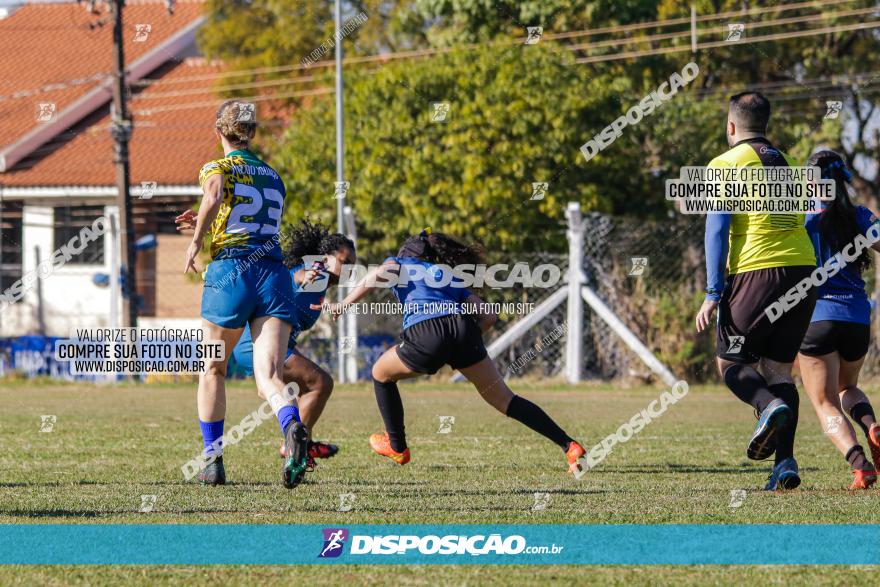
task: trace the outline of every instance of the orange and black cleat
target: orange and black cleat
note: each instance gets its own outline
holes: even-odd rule
[[[575,441],[569,443],[566,452],[566,456],[569,466],[569,471],[578,478],[586,472],[583,466],[578,460],[586,454],[585,448]]]
[[[876,467],[880,459],[880,424],[875,422],[870,426],[867,437],[872,457],[872,460]]]
[[[873,485],[877,480],[877,472],[873,470],[866,471],[862,470],[853,470],[854,479],[850,489],[852,490],[867,489]]]
[[[374,452],[380,455],[385,456],[391,459],[395,462],[401,465],[407,464],[410,460],[410,451],[408,447],[401,452],[394,451],[391,446],[387,433],[374,433],[369,438],[369,443]]]

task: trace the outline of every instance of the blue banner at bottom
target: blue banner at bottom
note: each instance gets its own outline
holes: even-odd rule
[[[0,525],[0,564],[262,564],[555,564],[656,565],[704,564],[723,565],[786,564],[799,565],[880,565],[879,525],[341,525],[332,527],[313,525],[32,525]]]

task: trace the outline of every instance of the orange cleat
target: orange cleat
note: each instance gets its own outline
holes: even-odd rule
[[[876,467],[880,461],[880,425],[876,422],[870,426],[868,433],[868,442],[872,456],[872,460]]]
[[[867,489],[873,485],[877,480],[877,472],[874,470],[867,471],[859,470],[853,470],[854,479],[850,489],[852,490]]]
[[[570,442],[566,451],[566,458],[569,464],[569,471],[578,478],[585,473],[584,467],[578,462],[580,458],[584,456],[586,453],[585,449],[576,441]]]
[[[385,456],[391,459],[395,462],[401,465],[407,464],[410,460],[410,451],[408,447],[403,452],[397,452],[392,449],[387,433],[374,433],[369,438],[369,442],[373,451],[380,455]]]

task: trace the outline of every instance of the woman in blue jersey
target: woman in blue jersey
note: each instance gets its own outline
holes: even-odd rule
[[[810,326],[802,342],[798,359],[799,368],[806,389],[825,433],[844,456],[851,467],[854,477],[851,489],[865,489],[875,483],[877,475],[874,465],[880,461],[880,433],[870,401],[858,386],[859,373],[869,346],[870,338],[870,305],[861,274],[870,265],[870,249],[866,246],[857,251],[851,243],[858,242],[869,243],[858,237],[877,231],[876,219],[869,209],[851,204],[847,188],[852,176],[841,156],[831,151],[819,151],[810,157],[806,165],[821,168],[823,179],[835,180],[835,198],[818,213],[806,215],[805,226],[814,246],[818,266],[822,266],[837,254],[850,256],[843,267],[820,287]],[[863,447],[858,444],[854,428],[846,418],[844,412],[863,430],[872,453],[873,464],[867,459]],[[874,242],[870,247],[880,251],[880,243]]]
[[[583,447],[564,432],[541,408],[511,391],[486,351],[481,335],[492,327],[497,319],[478,296],[456,284],[451,268],[473,266],[483,263],[481,249],[461,243],[447,235],[425,231],[406,240],[396,256],[388,258],[382,265],[370,272],[343,302],[325,307],[336,317],[379,285],[395,281],[392,291],[403,307],[404,321],[401,342],[384,353],[373,366],[372,374],[377,403],[387,432],[370,436],[370,445],[375,452],[402,465],[411,460],[404,432],[404,411],[397,385],[399,380],[437,372],[444,364],[459,370],[476,388],[484,400],[503,414],[515,419],[554,442],[564,451],[571,471],[579,470],[578,459],[585,454]]]
[[[332,234],[322,224],[301,220],[300,224],[291,231],[289,245],[285,253],[285,264],[289,269],[294,291],[294,316],[283,373],[285,383],[295,382],[301,391],[298,400],[299,413],[310,434],[314,434],[314,427],[330,396],[334,383],[331,375],[302,354],[296,347],[297,337],[314,326],[321,313],[320,309],[311,309],[313,305],[320,306],[329,287],[337,284],[343,267],[356,262],[355,244],[341,233]],[[249,329],[245,328],[243,335],[233,352],[236,363],[248,375],[253,374],[253,346]],[[310,461],[316,458],[330,458],[339,451],[335,445],[310,439],[308,452]]]
[[[206,272],[201,307],[205,341],[223,341],[225,347],[224,360],[208,361],[205,371],[200,374],[197,404],[204,445],[205,466],[199,475],[200,482],[210,485],[223,485],[226,479],[222,456],[226,400],[225,379],[229,356],[247,324],[253,334],[255,380],[259,394],[268,401],[278,420],[289,457],[281,470],[283,483],[290,488],[300,483],[306,470],[308,432],[299,421],[282,379],[283,363],[294,318],[293,290],[289,274],[284,266],[279,241],[279,231],[286,189],[278,173],[249,150],[257,128],[254,104],[230,99],[221,105],[216,116],[215,133],[224,151],[224,157],[205,164],[198,175],[203,194],[195,222],[193,239],[186,252],[185,271],[196,271],[195,262],[202,249],[204,237],[209,236],[211,262]]]

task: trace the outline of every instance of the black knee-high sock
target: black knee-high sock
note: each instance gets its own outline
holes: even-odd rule
[[[777,441],[777,446],[775,456],[775,461],[777,464],[786,458],[793,456],[795,436],[798,422],[799,412],[799,395],[796,386],[792,383],[779,383],[769,387],[770,392],[779,399],[781,399],[788,405],[792,412],[792,417],[783,430],[779,434]]]
[[[727,368],[724,374],[724,380],[729,389],[742,401],[754,407],[760,414],[766,407],[776,397],[771,392],[764,377],[750,365],[734,364]]]
[[[868,460],[861,445],[856,445],[849,450],[845,456],[845,458],[850,465],[852,470],[861,470],[868,471],[872,470],[871,464]]]
[[[381,382],[373,379],[376,401],[384,422],[391,446],[394,451],[401,452],[407,448],[404,429],[404,412],[401,397],[396,382]]]
[[[866,402],[859,402],[850,408],[850,416],[861,428],[866,436],[868,435],[871,423],[875,422],[876,420],[875,414],[871,405]]]
[[[506,411],[506,415],[518,421],[538,433],[544,436],[566,450],[569,444],[573,439],[566,434],[540,407],[524,398],[514,395]]]

